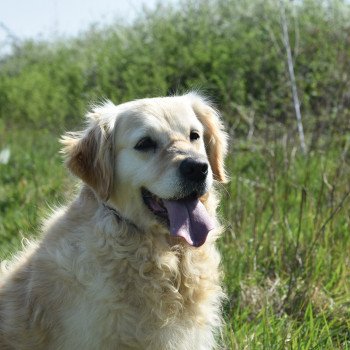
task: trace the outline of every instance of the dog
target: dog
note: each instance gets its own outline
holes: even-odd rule
[[[108,100],[94,107],[86,116],[87,126],[82,132],[67,133],[61,140],[66,164],[71,173],[83,181],[76,199],[68,205],[57,210],[44,222],[42,238],[36,242],[31,242],[3,270],[0,285],[0,350],[31,350],[116,349],[189,350],[212,349],[216,347],[218,332],[222,324],[221,309],[224,293],[221,285],[220,258],[215,242],[222,232],[216,213],[218,202],[218,185],[227,181],[223,162],[227,151],[227,134],[219,114],[204,97],[193,91],[183,95],[141,99],[116,105]]]

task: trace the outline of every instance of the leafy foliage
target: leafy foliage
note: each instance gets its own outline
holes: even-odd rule
[[[140,97],[162,95],[195,88],[202,89],[211,96],[224,112],[226,119],[238,136],[247,133],[252,123],[259,130],[282,124],[288,128],[295,124],[284,49],[282,42],[278,1],[193,0],[174,7],[164,7],[160,5],[155,11],[147,12],[130,26],[116,24],[103,28],[94,28],[75,39],[51,42],[26,41],[17,47],[12,55],[2,58],[0,66],[0,114],[8,123],[25,122],[33,125],[55,127],[75,123],[83,114],[87,104],[102,98],[110,98],[116,103]],[[316,133],[330,133],[349,128],[349,81],[347,73],[350,69],[350,21],[350,4],[341,1],[325,2],[314,0],[306,0],[286,7],[298,85],[307,130]]]

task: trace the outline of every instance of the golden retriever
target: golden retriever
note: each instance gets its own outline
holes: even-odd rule
[[[215,348],[217,335],[221,322],[221,304],[223,296],[219,267],[220,257],[215,245],[220,229],[216,216],[217,198],[215,186],[225,180],[224,161],[227,145],[227,137],[220,117],[206,99],[194,92],[179,96],[141,99],[118,105],[107,102],[94,108],[87,116],[87,126],[82,132],[68,133],[61,139],[68,169],[83,181],[79,195],[71,204],[55,211],[45,223],[41,240],[30,244],[10,263],[3,270],[0,287],[0,349],[61,350],[158,349],[195,350]]]

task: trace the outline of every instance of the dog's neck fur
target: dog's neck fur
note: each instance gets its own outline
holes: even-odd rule
[[[118,210],[106,202],[102,202],[102,204],[106,210],[111,212],[115,217],[116,221],[119,223],[123,222],[128,225],[132,226],[137,229],[140,230],[141,230],[137,225],[128,219],[122,216]]]
[[[97,198],[93,191],[84,185],[78,199],[71,205],[84,208],[86,217],[92,217],[97,210],[104,210],[105,223],[97,228],[91,228],[93,232],[91,239],[95,242],[104,242],[99,254],[104,254],[103,250],[106,250],[106,255],[116,260],[116,269],[121,270],[120,261],[125,263],[125,273],[136,273],[135,282],[138,278],[148,280],[152,290],[152,280],[156,281],[155,290],[147,294],[154,300],[154,305],[164,299],[164,309],[159,317],[168,319],[171,315],[178,317],[184,309],[190,312],[191,308],[198,308],[203,297],[203,303],[208,298],[221,296],[220,291],[220,278],[217,272],[220,259],[214,244],[215,239],[209,240],[200,248],[193,248],[180,238],[173,237],[163,229],[159,232],[142,230],[128,220],[123,218],[116,210]],[[128,261],[121,257],[120,249],[124,249],[128,248]],[[214,304],[219,303],[219,299],[215,299]],[[123,275],[124,271],[119,271],[119,275]],[[202,314],[197,310],[194,314]],[[160,295],[159,292],[163,287],[163,291]],[[173,309],[178,304],[177,310]],[[192,266],[196,266],[195,271]]]

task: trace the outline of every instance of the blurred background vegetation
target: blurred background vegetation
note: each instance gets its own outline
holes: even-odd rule
[[[225,188],[221,211],[226,232],[219,244],[222,252],[228,298],[224,310],[226,327],[220,339],[224,349],[350,349],[350,207],[349,203],[350,181],[350,3],[346,1],[301,0],[292,2],[252,0],[192,0],[180,2],[175,6],[159,6],[154,10],[145,12],[130,25],[96,26],[75,38],[48,41],[30,40],[13,43],[12,53],[0,57],[0,150],[10,150],[9,160],[0,165],[0,231],[1,255],[6,258],[19,247],[21,238],[36,233],[48,206],[62,204],[74,189],[61,161],[57,139],[64,130],[80,129],[82,117],[92,103],[108,98],[117,104],[131,99],[172,94],[197,89],[208,95],[222,113],[231,137],[228,165],[231,181]],[[303,155],[300,148],[281,24],[281,3],[285,8],[308,153]]]
[[[74,39],[50,42],[26,41],[14,46],[12,55],[2,58],[0,64],[0,112],[7,125],[26,122],[28,126],[58,128],[76,125],[90,102],[103,98],[109,98],[118,103],[139,97],[165,95],[190,89],[199,88],[212,97],[223,112],[230,128],[241,136],[248,132],[252,123],[257,130],[265,129],[272,124],[274,131],[276,125],[294,129],[294,113],[282,36],[279,5],[276,1],[207,0],[203,1],[186,1],[176,7],[163,8],[160,4],[155,11],[146,13],[131,25],[126,26],[114,25],[99,29],[94,28]],[[296,2],[287,8],[291,45],[294,58],[296,77],[301,100],[305,126],[308,131],[317,135],[321,132],[330,135],[349,130],[350,15],[348,2],[307,0]]]

